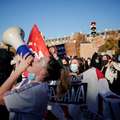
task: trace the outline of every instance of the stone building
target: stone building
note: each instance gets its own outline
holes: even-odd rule
[[[97,33],[94,37],[89,34],[84,34],[79,32],[75,33],[72,35],[59,38],[52,39],[48,39],[45,41],[47,46],[53,46],[57,45],[64,44],[65,49],[67,57],[68,56],[74,56],[83,57],[87,59],[88,57],[92,57],[92,56],[94,52],[98,52],[99,48],[103,45],[104,45],[106,40],[110,38],[114,39],[112,40],[118,40],[116,41],[120,40],[120,30],[109,30],[99,33]],[[114,53],[114,52],[109,50],[109,53]]]
[[[15,55],[15,51],[16,52],[14,48],[8,45],[5,45],[1,40],[0,44],[0,48],[3,48],[8,50],[9,51],[13,52]]]

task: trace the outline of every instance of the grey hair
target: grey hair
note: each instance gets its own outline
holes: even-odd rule
[[[46,68],[49,60],[48,57],[41,57],[39,60],[39,65],[44,68]]]

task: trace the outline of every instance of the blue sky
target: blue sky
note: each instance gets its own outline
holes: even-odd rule
[[[5,30],[10,27],[15,26],[20,26],[25,32],[25,40],[27,41],[29,33],[30,33],[31,29],[34,24],[37,24],[40,30],[46,37],[47,38],[51,38],[62,37],[65,35],[70,35],[75,32],[82,32],[88,34],[90,33],[90,22],[92,21],[96,21],[97,25],[97,31],[103,31],[107,28],[108,29],[120,29],[120,0],[0,0],[0,40],[2,39],[2,35]]]

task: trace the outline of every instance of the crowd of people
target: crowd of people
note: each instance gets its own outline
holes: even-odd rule
[[[90,58],[86,59],[75,56],[69,57],[65,56],[62,58],[58,57],[55,47],[49,47],[50,57],[41,57],[40,59],[36,59],[34,56],[26,54],[26,56],[16,55],[9,51],[5,49],[0,48],[0,114],[3,120],[9,120],[7,119],[14,120],[82,120],[80,119],[87,120],[104,120],[108,119],[112,120],[113,118],[107,114],[101,113],[101,108],[97,106],[99,106],[99,95],[104,96],[113,95],[120,99],[119,94],[120,96],[120,80],[119,82],[120,74],[120,67],[118,57],[106,55],[100,55],[96,53]],[[49,85],[57,85],[56,90],[56,98],[58,98],[65,95],[71,87],[72,84],[79,84],[82,83],[87,83],[87,87],[86,104],[83,109],[80,105],[76,104],[68,104],[66,105],[55,102],[50,102],[50,94]],[[25,71],[28,71],[28,76],[23,78],[21,74]],[[85,115],[81,114],[83,110],[87,111],[86,113],[89,113]],[[11,65],[11,61],[15,61],[15,63]],[[90,119],[89,117],[90,113],[92,116]],[[95,113],[94,115],[91,113]]]

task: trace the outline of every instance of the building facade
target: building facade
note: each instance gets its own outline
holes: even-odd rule
[[[120,30],[107,30],[105,31],[100,33],[96,33],[95,37],[90,34],[84,34],[79,32],[75,33],[72,35],[59,38],[52,39],[48,39],[45,41],[47,46],[49,47],[52,46],[60,45],[64,44],[66,55],[69,56],[74,56],[83,57],[87,59],[88,57],[92,57],[92,56],[94,52],[98,52],[99,48],[103,45],[105,44],[105,42],[107,39],[120,40]],[[111,50],[108,50],[109,52],[110,53],[110,51]],[[115,52],[111,52],[112,53],[113,53]]]
[[[94,52],[98,52],[99,48],[103,45],[105,44],[106,40],[112,39],[111,40],[117,41],[118,45],[114,47],[116,48],[113,49],[117,49],[119,48],[120,50],[120,30],[105,30],[105,31],[100,33],[96,33],[95,37],[90,34],[86,34],[78,32],[71,35],[62,37],[60,38],[46,39],[45,42],[48,47],[55,46],[56,46],[56,47],[58,51],[58,55],[61,57],[63,57],[67,55],[68,56],[74,56],[83,57],[87,59],[88,57],[92,57],[92,56]],[[14,52],[15,54],[15,50],[11,47],[4,45],[1,41],[0,43],[0,48],[5,48],[9,50]],[[107,53],[115,53],[114,50],[109,50],[107,51],[105,52]]]

